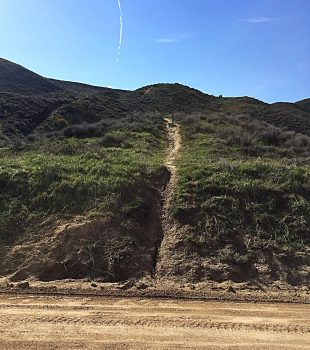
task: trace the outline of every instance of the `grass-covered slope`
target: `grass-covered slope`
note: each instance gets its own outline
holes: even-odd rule
[[[203,281],[211,279],[219,282],[231,279],[238,282],[251,280],[259,281],[263,284],[280,279],[291,284],[308,283],[310,275],[310,258],[309,254],[310,240],[310,172],[309,168],[310,138],[293,132],[288,132],[244,116],[233,116],[218,113],[188,116],[180,114],[174,117],[181,124],[183,131],[183,151],[179,160],[178,186],[173,207],[173,213],[183,235],[183,244],[178,243],[174,251],[175,255],[183,255],[184,269],[179,267],[167,273],[173,276],[180,270],[190,279]]]
[[[310,145],[310,113],[308,100],[292,103],[268,104],[250,97],[233,98],[215,97],[179,84],[155,84],[133,91],[126,91],[95,87],[83,84],[46,79],[8,61],[0,60],[0,273],[17,280],[32,276],[45,280],[64,278],[100,277],[106,282],[154,274],[158,250],[166,227],[162,227],[162,193],[169,179],[169,172],[164,166],[165,153],[168,148],[164,118],[172,116],[182,129],[182,144],[177,164],[177,178],[171,214],[178,228],[177,239],[168,241],[166,264],[161,270],[163,277],[195,281],[250,281],[264,284],[278,279],[293,284],[305,284],[309,279],[310,176],[309,171]]]
[[[107,280],[119,280],[147,273],[151,274],[154,267],[154,257],[161,239],[160,204],[159,191],[167,180],[167,173],[162,165],[165,136],[163,121],[158,114],[149,114],[132,128],[130,124],[116,127],[101,138],[82,139],[72,138],[60,140],[39,141],[19,149],[3,149],[0,154],[0,240],[2,249],[0,266],[1,274],[16,273],[16,280],[33,275],[45,280],[69,277],[99,276]],[[148,131],[147,124],[152,124],[152,129]]]

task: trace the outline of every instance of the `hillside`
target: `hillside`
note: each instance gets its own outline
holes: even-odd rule
[[[288,132],[246,116],[235,116],[222,113],[188,115],[179,112],[174,118],[182,127],[182,138],[183,148],[177,163],[178,173],[178,185],[175,191],[171,211],[174,228],[166,238],[169,243],[167,248],[161,251],[163,263],[158,266],[161,278],[178,281],[181,272],[183,280],[190,282],[215,280],[220,283],[229,280],[239,283],[253,281],[258,282],[262,288],[276,280],[294,285],[307,284],[310,274],[309,236],[310,210],[310,174],[309,170],[310,138],[293,132]]]
[[[310,99],[306,99],[304,100],[298,101],[296,104],[307,112],[309,112],[310,110]]]
[[[310,117],[309,100],[292,103],[268,104],[250,97],[230,98],[212,96],[179,84],[159,84],[147,86],[134,91],[118,90],[44,78],[2,58],[0,67],[0,276],[14,282],[24,280],[51,281],[65,279],[94,279],[101,283],[130,281],[125,285],[130,288],[140,281],[148,281],[146,287],[158,287],[167,285],[202,284],[209,287],[223,283],[233,283],[236,288],[268,289],[274,287],[288,289],[294,286],[307,288],[310,275]]]
[[[28,95],[37,94],[43,94],[47,93],[58,92],[62,90],[61,86],[30,71],[21,66],[6,60],[0,57],[0,72],[1,76],[0,81],[0,91],[9,92]]]
[[[134,91],[128,91],[97,87],[79,83],[68,82],[44,78],[14,63],[1,59],[0,64],[0,144],[5,145],[30,138],[75,133],[67,130],[68,127],[75,129],[78,125],[99,123],[106,119],[112,118],[116,119],[135,112],[153,112],[172,113],[182,111],[189,113],[200,111],[249,114],[253,118],[262,120],[279,127],[284,127],[293,131],[309,134],[310,126],[310,112],[307,106],[307,101],[301,101],[295,104],[281,103],[270,105],[252,98],[217,98],[188,87],[177,84],[160,84],[144,87]],[[97,128],[96,124],[89,129]],[[99,125],[99,129],[103,126]]]

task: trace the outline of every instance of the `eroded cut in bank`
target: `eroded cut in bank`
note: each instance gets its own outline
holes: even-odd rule
[[[180,125],[173,122],[172,118],[165,118],[168,137],[168,143],[169,143],[165,160],[165,165],[170,173],[170,178],[162,194],[163,203],[162,210],[162,219],[163,239],[159,247],[156,261],[155,274],[156,280],[163,276],[163,272],[165,269],[165,252],[169,247],[172,239],[174,241],[177,231],[177,226],[175,221],[171,214],[171,206],[177,183],[177,169],[176,162],[181,146],[181,142]]]

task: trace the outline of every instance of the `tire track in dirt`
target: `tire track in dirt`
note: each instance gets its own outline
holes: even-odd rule
[[[187,320],[183,318],[145,317],[131,317],[122,316],[120,319],[118,315],[108,315],[104,314],[97,316],[87,316],[82,318],[78,316],[65,316],[55,315],[37,316],[33,315],[15,316],[10,315],[4,317],[0,317],[0,324],[5,324],[13,326],[28,324],[38,324],[65,325],[98,326],[130,326],[153,327],[186,328],[190,329],[195,328],[223,330],[244,331],[274,332],[283,333],[299,333],[310,334],[310,327],[297,325],[273,324],[254,324],[231,322],[222,322],[199,320],[201,321],[194,321],[190,318]]]
[[[82,298],[58,297],[32,297],[26,296],[4,296],[0,300],[0,349],[77,349],[77,343],[84,349],[209,349],[289,349],[310,349],[310,310],[303,305],[279,304],[256,304],[221,302],[214,302],[144,299]]]

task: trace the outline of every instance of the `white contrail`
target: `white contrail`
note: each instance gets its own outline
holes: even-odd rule
[[[119,61],[120,53],[122,44],[123,28],[123,20],[122,11],[121,2],[122,1],[118,0],[119,11],[120,15],[120,32],[119,43],[117,55],[117,64]]]

